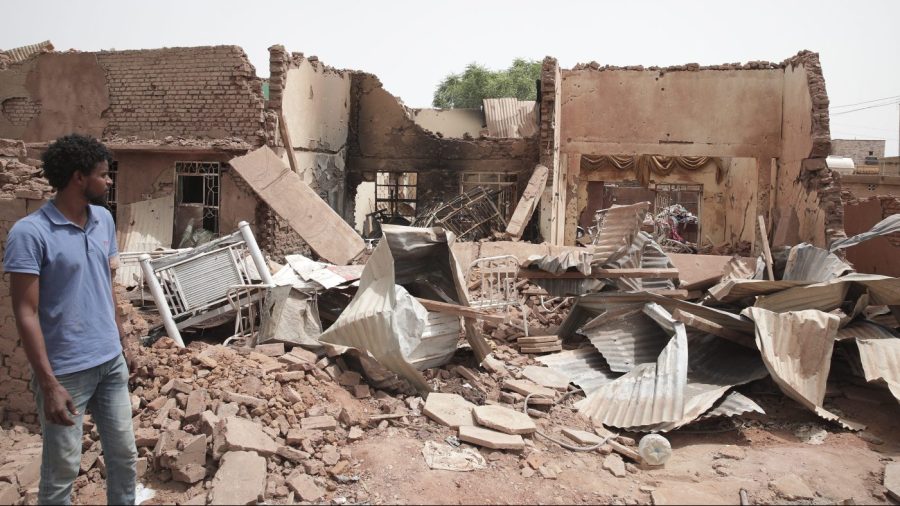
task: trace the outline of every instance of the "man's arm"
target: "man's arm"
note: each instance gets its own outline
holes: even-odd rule
[[[117,260],[115,264],[111,259],[110,263],[111,271],[111,290],[114,314],[116,326],[118,331],[124,356],[129,370],[133,372],[134,368],[134,359],[127,346],[126,335],[123,329],[122,320],[118,306],[118,302],[115,287],[115,276],[117,264]]]
[[[39,287],[39,275],[11,272],[10,277],[10,293],[18,331],[24,349],[43,396],[45,417],[51,423],[68,426],[75,425],[67,413],[74,415],[79,414],[69,393],[58,381],[53,373],[48,357],[38,315]]]

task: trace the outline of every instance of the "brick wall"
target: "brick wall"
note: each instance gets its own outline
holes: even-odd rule
[[[236,46],[217,46],[213,47],[173,48],[146,50],[96,52],[97,60],[107,73],[110,107],[106,114],[109,120],[104,136],[114,135],[159,138],[170,136],[221,138],[239,137],[254,145],[261,145],[265,138],[261,81],[241,48]]]
[[[856,140],[832,139],[831,143],[832,147],[831,154],[835,156],[848,157],[852,159],[855,165],[864,165],[866,156],[874,156],[880,159],[884,157],[885,145],[885,140]]]
[[[29,98],[25,97],[15,97],[2,101],[2,115],[12,124],[18,126],[25,126],[32,118],[40,113],[41,107],[39,103],[33,101]]]
[[[27,385],[31,375],[27,360],[18,337],[9,294],[8,276],[4,273],[0,280],[0,420],[7,419],[32,423],[36,421],[33,397]],[[40,170],[26,163],[26,151],[22,141],[11,141],[0,139],[0,222],[0,252],[4,251],[8,233],[17,220],[38,209],[51,194],[52,190],[43,178],[39,177]]]

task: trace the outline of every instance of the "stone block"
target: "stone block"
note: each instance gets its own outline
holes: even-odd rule
[[[220,434],[225,442],[226,449],[230,451],[254,451],[264,456],[270,456],[276,453],[278,447],[271,437],[264,432],[262,425],[249,420],[236,417],[230,417],[223,419],[220,423]]]
[[[423,409],[423,413],[435,421],[448,427],[457,428],[463,426],[474,426],[476,423],[472,412],[476,405],[455,394],[439,393],[435,392],[428,395],[425,405]]]
[[[223,455],[217,473],[211,482],[210,505],[227,505],[256,503],[260,495],[264,494],[267,473],[266,460],[255,452],[241,451],[231,451]]]
[[[529,434],[536,431],[536,426],[533,421],[527,414],[497,405],[476,406],[473,411],[474,418],[479,425],[509,434]]]
[[[459,438],[460,440],[488,448],[495,449],[522,450],[525,448],[525,443],[521,436],[508,434],[480,427],[472,426],[459,426]]]
[[[337,422],[333,417],[325,415],[327,416],[316,416],[303,418],[301,421],[301,426],[303,429],[324,430],[334,430],[337,426]]]
[[[324,494],[324,490],[316,484],[313,478],[307,474],[297,471],[289,476],[286,483],[289,487],[302,501],[311,502],[319,500]]]

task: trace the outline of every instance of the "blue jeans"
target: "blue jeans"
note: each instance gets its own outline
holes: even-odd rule
[[[48,422],[44,415],[42,392],[33,378],[32,385],[43,434],[42,464],[38,500],[40,504],[71,504],[71,495],[73,483],[79,472],[82,453],[83,415],[87,408],[99,432],[107,471],[107,500],[109,505],[118,504],[134,505],[135,496],[137,454],[131,415],[131,405],[128,383],[129,372],[123,356],[118,357],[100,365],[83,371],[57,376],[57,380],[70,393],[79,416],[68,415],[74,422],[74,426],[63,426]]]

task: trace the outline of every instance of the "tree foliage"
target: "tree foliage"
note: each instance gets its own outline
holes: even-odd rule
[[[536,82],[540,77],[541,61],[516,58],[508,69],[496,71],[489,70],[484,66],[474,62],[469,64],[462,74],[450,74],[439,84],[434,94],[432,106],[440,108],[480,108],[484,98],[494,98],[515,97],[521,100],[536,100],[537,88]]]

